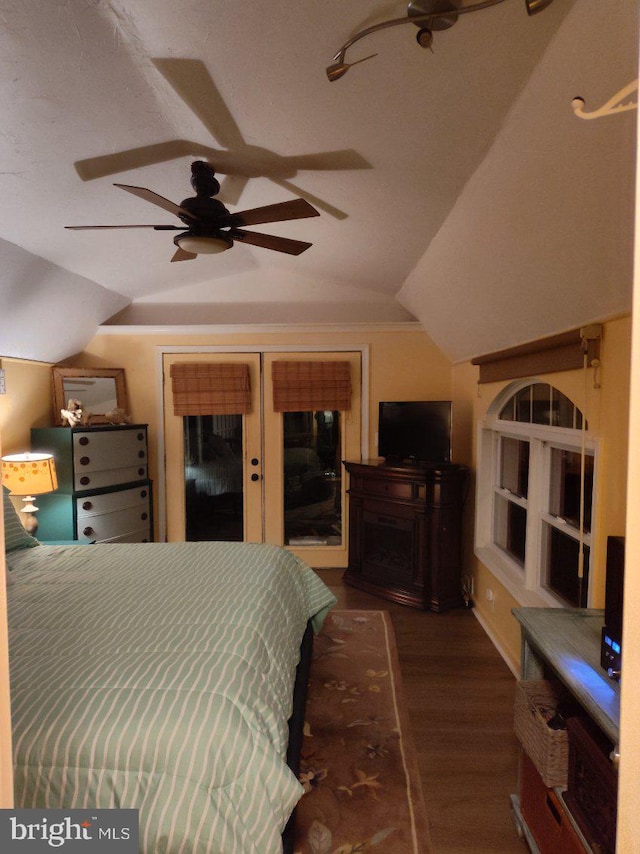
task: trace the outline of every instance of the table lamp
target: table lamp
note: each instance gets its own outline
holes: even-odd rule
[[[54,491],[58,486],[54,460],[51,454],[29,452],[2,456],[1,463],[2,484],[7,487],[12,495],[23,496],[24,507],[21,508],[23,526],[32,536],[36,535],[38,524],[35,515],[38,509],[34,504],[35,496]]]

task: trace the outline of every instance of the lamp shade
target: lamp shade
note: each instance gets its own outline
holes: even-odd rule
[[[2,483],[9,489],[12,494],[21,495],[38,495],[54,491],[58,486],[54,460],[52,454],[38,453],[20,453],[1,457],[1,465]]]

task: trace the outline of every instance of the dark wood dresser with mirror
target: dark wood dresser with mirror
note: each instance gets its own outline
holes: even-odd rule
[[[463,509],[469,482],[469,471],[465,466],[454,464],[409,466],[388,464],[376,460],[359,462],[345,461],[344,465],[349,477],[349,562],[344,578],[346,583],[396,602],[425,610],[442,611],[463,605],[462,584],[462,527]]]

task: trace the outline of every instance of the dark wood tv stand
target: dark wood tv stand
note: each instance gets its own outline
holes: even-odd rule
[[[465,466],[453,464],[416,466],[390,465],[380,461],[351,462],[343,463],[349,475],[349,564],[343,578],[346,583],[396,602],[425,610],[442,611],[464,604],[461,581],[462,565],[462,512],[468,486],[469,471]]]

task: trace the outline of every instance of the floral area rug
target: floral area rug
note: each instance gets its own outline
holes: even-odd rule
[[[333,610],[328,616],[321,633],[315,637],[308,696],[300,778],[306,791],[297,808],[295,854],[353,854],[374,850],[384,854],[426,854],[432,850],[414,749],[405,708],[394,634],[390,617],[386,611]]]

